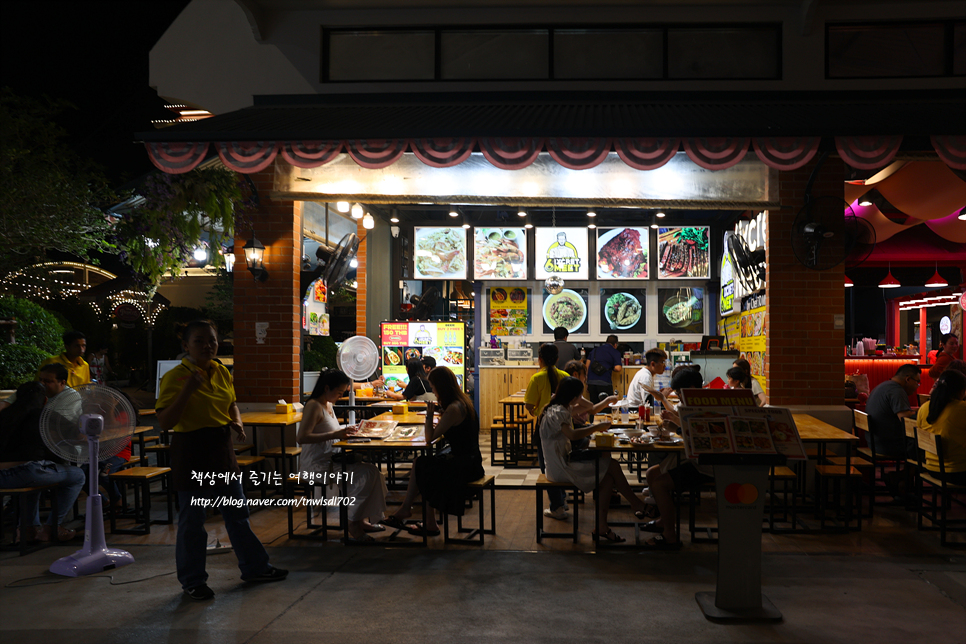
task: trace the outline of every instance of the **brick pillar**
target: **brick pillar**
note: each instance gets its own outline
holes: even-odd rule
[[[252,234],[246,222],[236,226],[234,284],[234,364],[233,373],[237,399],[243,403],[270,403],[282,398],[289,402],[299,402],[301,321],[300,264],[302,225],[302,202],[271,199],[267,196],[273,188],[274,166],[251,176],[259,193],[260,205],[251,217],[256,237],[265,245],[264,264],[269,276],[266,282],[255,282],[247,269],[243,247]],[[255,323],[269,323],[265,344],[257,344],[255,334]]]
[[[766,285],[767,349],[765,361],[769,403],[776,406],[841,404],[845,329],[834,330],[833,316],[845,312],[844,263],[825,271],[810,270],[798,262],[791,245],[793,222],[804,204],[804,190],[817,161],[809,164],[795,171],[780,173],[779,196],[783,209],[769,211],[767,256],[768,266]],[[839,158],[829,156],[822,166],[811,191],[813,197],[830,195],[843,198],[844,164]]]
[[[358,286],[357,287],[356,311],[357,317],[355,335],[367,336],[367,330],[367,246],[368,242],[366,236],[370,231],[365,229],[360,218],[357,222],[357,235],[361,241],[359,247],[357,257],[358,265],[356,272]]]

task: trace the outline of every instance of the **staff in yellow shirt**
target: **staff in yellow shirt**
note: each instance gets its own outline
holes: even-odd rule
[[[170,451],[173,489],[178,492],[180,505],[176,549],[177,574],[185,595],[194,600],[210,600],[215,594],[207,585],[206,561],[207,533],[204,527],[207,507],[219,507],[244,581],[253,582],[279,581],[287,577],[287,571],[272,567],[266,550],[252,530],[249,521],[249,514],[231,437],[232,430],[244,441],[245,433],[236,399],[231,375],[225,367],[214,360],[218,346],[217,332],[210,321],[200,320],[187,324],[182,337],[182,348],[189,354],[162,378],[156,407],[158,421],[164,430],[173,430]]]
[[[90,367],[83,357],[86,347],[86,337],[81,331],[68,331],[62,335],[65,351],[59,355],[48,358],[41,363],[41,367],[54,363],[61,364],[68,370],[68,377],[67,384],[71,389],[91,382]]]

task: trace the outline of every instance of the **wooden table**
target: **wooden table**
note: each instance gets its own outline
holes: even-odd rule
[[[241,417],[242,421],[245,426],[251,427],[251,431],[253,447],[253,455],[259,455],[259,447],[257,435],[258,427],[268,427],[280,430],[280,440],[282,468],[282,474],[283,487],[288,478],[287,467],[286,441],[285,436],[287,428],[295,425],[302,420],[302,411],[284,414],[269,412],[242,412]]]
[[[394,441],[385,439],[373,439],[368,442],[350,442],[351,439],[334,442],[334,446],[342,449],[347,452],[353,451],[364,452],[386,452],[390,455],[387,463],[392,463],[394,454],[398,452],[411,451],[426,453],[432,448],[433,443],[427,443],[424,436],[423,440]],[[345,505],[340,504],[340,519],[343,526],[344,538],[344,543],[358,545],[386,545],[386,541],[391,541],[393,545],[406,546],[428,546],[428,536],[424,533],[421,541],[396,543],[393,539],[400,530],[394,531],[387,540],[377,539],[371,542],[349,542],[347,510]],[[407,425],[423,425],[426,417],[413,415],[397,416],[393,419],[414,417],[419,420],[415,422],[400,422],[400,426]],[[424,520],[430,510],[423,496],[422,507]],[[347,497],[347,482],[344,478],[342,485],[342,495]],[[343,473],[345,470],[345,458],[342,462]]]
[[[401,402],[382,396],[365,396],[355,395],[354,400],[356,404],[370,404],[380,402]],[[350,400],[350,396],[344,396],[338,399],[337,404],[348,404]]]
[[[370,406],[375,407],[390,407],[397,404],[406,404],[411,408],[426,408],[426,401],[412,401],[385,399],[381,399],[380,401],[372,403]]]
[[[827,444],[833,443],[846,445],[844,471],[844,492],[848,501],[848,507],[845,520],[845,529],[849,529],[852,516],[852,505],[851,501],[852,487],[851,466],[851,459],[852,445],[859,441],[858,437],[849,432],[844,431],[808,414],[792,414],[801,439],[803,443],[815,443],[818,447],[817,463],[821,464],[825,460]],[[821,526],[824,530],[824,514],[823,505],[824,499],[817,498],[818,511],[822,513]]]
[[[508,468],[531,467],[536,450],[532,446],[528,446],[529,441],[524,430],[524,425],[531,424],[536,420],[525,410],[525,392],[521,391],[497,401],[503,406],[503,427],[491,427],[491,465],[501,465]],[[497,459],[497,450],[502,451],[503,459]],[[502,440],[497,440],[498,434]]]
[[[137,415],[145,417],[150,416],[155,416],[157,412],[153,407],[149,409],[140,409],[137,411]]]

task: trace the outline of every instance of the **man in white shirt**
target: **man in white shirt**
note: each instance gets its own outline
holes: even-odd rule
[[[662,349],[651,349],[645,353],[645,365],[634,377],[629,385],[626,398],[630,407],[635,408],[644,404],[649,394],[643,387],[653,388],[653,377],[664,373],[666,369],[667,354]]]

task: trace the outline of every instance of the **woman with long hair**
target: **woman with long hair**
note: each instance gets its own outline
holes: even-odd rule
[[[596,431],[608,429],[611,424],[606,422],[575,429],[571,410],[579,401],[584,391],[584,383],[574,377],[566,377],[560,383],[555,393],[536,420],[546,462],[547,478],[551,481],[571,483],[586,493],[598,490],[597,508],[599,524],[602,531],[599,535],[595,532],[594,537],[617,543],[625,541],[608,526],[608,513],[614,488],[627,499],[635,511],[644,513],[647,508],[643,500],[635,495],[618,463],[605,454],[599,455],[599,481],[595,476],[596,468],[594,460],[571,460],[572,441],[588,437]]]
[[[396,513],[382,521],[384,525],[399,529],[405,529],[418,536],[437,536],[440,532],[435,513],[431,511],[410,528],[404,521],[412,515],[411,508],[419,493],[432,508],[440,509],[447,514],[462,516],[469,493],[467,484],[483,477],[484,472],[479,444],[479,420],[472,401],[460,387],[454,373],[446,367],[435,367],[429,374],[429,382],[439,402],[441,413],[438,424],[433,425],[435,402],[427,402],[425,437],[428,444],[442,437],[448,446],[435,454],[421,456],[414,462],[405,498]]]
[[[346,438],[354,428],[340,426],[332,405],[346,394],[353,381],[338,369],[327,369],[322,371],[311,395],[305,405],[297,436],[297,440],[302,449],[299,462],[300,471],[313,472],[322,476],[324,481],[334,481],[333,475],[341,473],[341,465],[333,464],[334,442]],[[371,522],[381,520],[386,508],[387,488],[382,471],[368,463],[355,462],[343,464],[348,475],[346,496],[354,498],[355,502],[348,507],[348,528],[349,538],[354,541],[373,541],[367,532],[382,532],[384,528]],[[334,494],[340,494],[336,486]]]
[[[756,399],[758,406],[762,406],[766,404],[766,398],[765,393],[760,384],[752,375],[752,371],[750,363],[746,358],[738,358],[733,363],[733,367],[736,367],[744,371],[749,377],[749,386],[744,388],[751,388]]]
[[[956,370],[947,368],[937,379],[929,400],[920,407],[917,417],[917,425],[920,430],[932,433],[942,438],[945,476],[947,482],[966,486],[966,400],[966,375]],[[940,464],[934,455],[927,452],[925,466],[931,475],[940,477]]]
[[[162,429],[170,431],[171,488],[178,493],[179,507],[176,548],[176,568],[185,596],[195,600],[211,600],[215,593],[207,586],[206,559],[207,533],[204,527],[207,507],[218,505],[244,581],[258,583],[284,580],[288,571],[270,566],[268,553],[250,526],[248,509],[232,440],[232,431],[242,440],[247,437],[236,400],[232,377],[226,367],[215,361],[218,345],[217,331],[211,321],[197,320],[187,324],[182,335],[182,348],[187,355],[162,378],[156,406],[158,421]],[[208,483],[195,477],[197,473],[215,475]],[[212,480],[222,482],[210,486]]]
[[[538,351],[538,363],[540,370],[530,378],[524,397],[524,407],[530,415],[535,417],[539,416],[557,388],[561,380],[568,377],[567,373],[557,368],[556,363],[559,356],[559,350],[556,344],[549,343],[541,345]],[[565,490],[557,488],[549,488],[547,492],[550,507],[544,510],[544,516],[558,520],[566,520],[569,516]],[[545,461],[538,433],[538,424],[535,424],[531,441],[537,445],[538,461],[541,472],[545,472]]]

